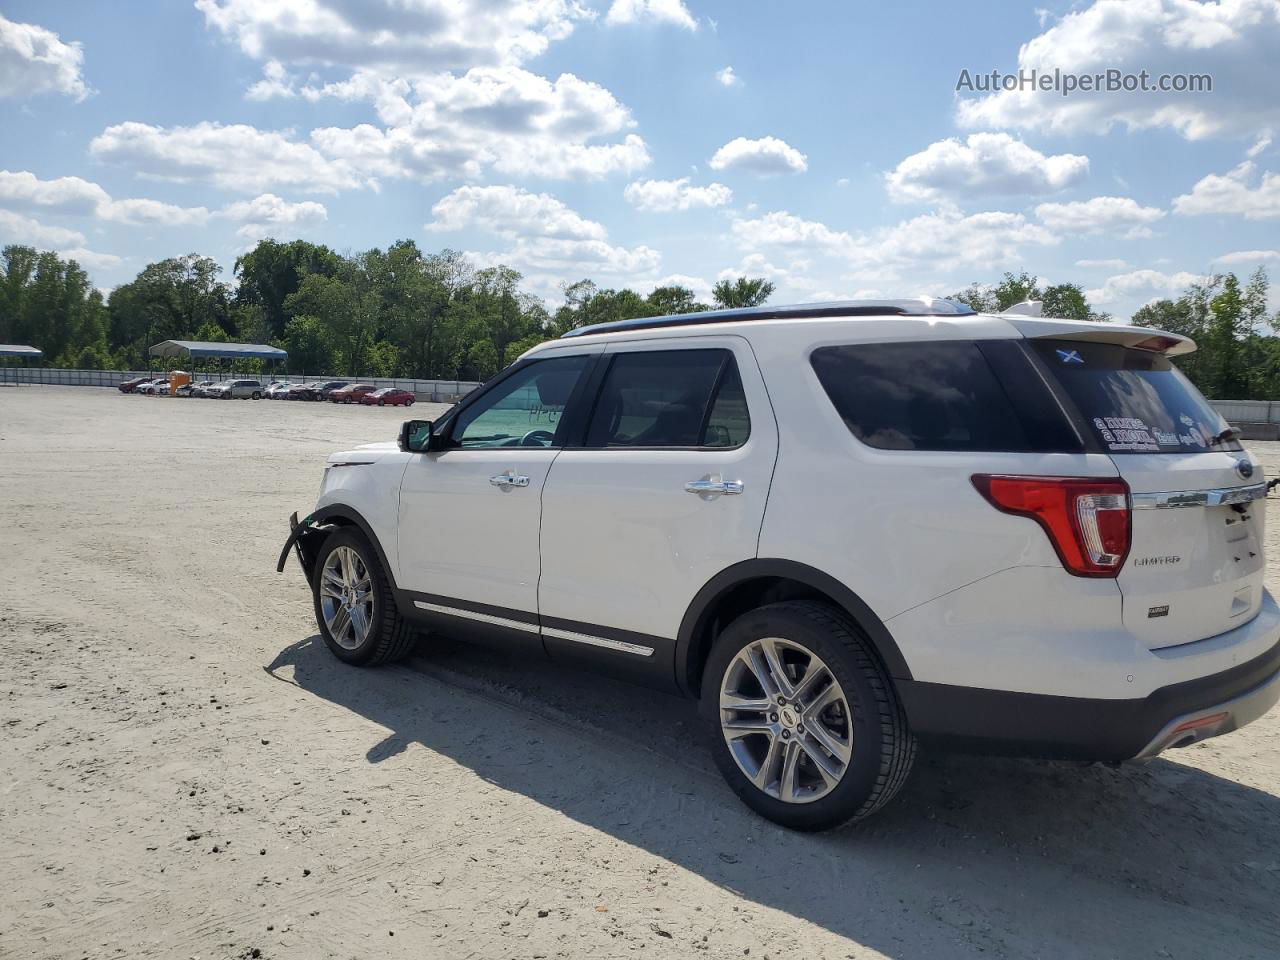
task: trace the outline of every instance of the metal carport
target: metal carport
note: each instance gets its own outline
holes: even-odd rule
[[[0,378],[0,382],[7,381],[7,371],[11,366],[17,367],[28,361],[34,361],[38,362],[43,359],[43,352],[34,346],[13,344],[0,344],[0,370],[5,374]],[[16,372],[14,378],[15,386],[18,381]],[[14,359],[18,363],[10,363]]]
[[[228,359],[234,361],[238,359],[259,359],[274,363],[284,363],[289,356],[285,350],[265,344],[260,344],[174,340],[166,340],[149,348],[149,355],[160,359],[173,358],[185,355],[195,360]]]

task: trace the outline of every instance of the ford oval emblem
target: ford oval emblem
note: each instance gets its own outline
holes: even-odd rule
[[[1235,466],[1236,471],[1241,478],[1246,480],[1252,477],[1254,470],[1252,463],[1248,459],[1237,459]]]

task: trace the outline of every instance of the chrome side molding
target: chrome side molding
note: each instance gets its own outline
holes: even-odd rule
[[[606,638],[599,637],[550,627],[543,627],[542,631],[545,636],[646,657],[653,655],[654,651],[653,647]]]
[[[414,600],[414,606],[422,610],[475,621],[487,624],[536,634],[540,632],[545,636],[640,656],[647,657],[654,655],[654,647],[549,627],[541,627],[537,624],[421,600]]]
[[[539,626],[535,624],[459,608],[446,606],[415,599],[414,604],[417,608],[428,611],[471,620],[492,625],[534,633],[539,633]]]
[[[1245,486],[1189,491],[1178,491],[1130,494],[1131,508],[1135,510],[1217,506],[1248,503],[1266,497],[1266,482]]]

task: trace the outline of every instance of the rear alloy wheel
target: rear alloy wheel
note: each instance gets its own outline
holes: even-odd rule
[[[258,391],[254,391],[250,397],[254,400],[261,400],[262,394]]]
[[[340,660],[357,665],[376,665],[402,658],[412,649],[416,634],[399,613],[388,579],[371,545],[357,529],[345,528],[330,535],[322,546],[313,577],[313,595],[317,623],[327,646]]]
[[[917,748],[887,673],[858,627],[839,610],[818,602],[794,601],[768,605],[742,615],[725,629],[715,643],[703,674],[702,699],[716,762],[731,787],[748,806],[769,819],[797,830],[826,830],[870,816],[891,799],[907,778]]]

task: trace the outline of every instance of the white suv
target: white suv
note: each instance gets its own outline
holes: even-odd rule
[[[330,457],[316,511],[294,527],[279,564],[294,546],[312,585],[319,630],[334,655],[351,664],[377,664],[407,653],[419,628],[494,639],[645,684],[700,698],[718,766],[739,797],[764,816],[797,829],[824,829],[875,812],[907,779],[918,739],[964,749],[1083,760],[1137,760],[1232,730],[1260,716],[1280,698],[1280,610],[1263,586],[1263,476],[1226,424],[1167,358],[1195,349],[1191,340],[1146,328],[980,313],[946,300],[902,300],[721,311],[597,325],[534,348],[435,422],[407,421],[398,443],[374,444]]]

